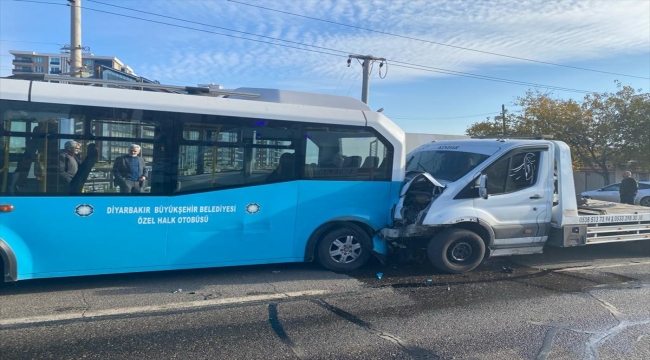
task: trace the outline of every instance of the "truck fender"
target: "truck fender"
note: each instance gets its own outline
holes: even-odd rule
[[[495,236],[494,230],[492,228],[489,223],[479,218],[469,217],[465,217],[463,218],[459,218],[449,221],[445,223],[446,227],[453,227],[466,229],[472,231],[476,233],[483,238],[486,244],[486,248],[493,245]]]

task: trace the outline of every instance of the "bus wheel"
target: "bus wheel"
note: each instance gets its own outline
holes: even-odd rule
[[[328,232],[322,239],[318,248],[318,258],[320,263],[327,269],[338,272],[355,270],[366,263],[370,255],[370,251],[363,246],[364,241],[369,243],[369,239],[360,239],[364,236],[368,236],[364,231],[356,231],[344,227],[340,227]]]
[[[450,228],[433,237],[430,241],[427,248],[427,255],[432,264],[439,269],[449,273],[463,273],[468,272],[476,268],[483,260],[485,253],[485,244],[479,235],[469,230],[454,228]]]

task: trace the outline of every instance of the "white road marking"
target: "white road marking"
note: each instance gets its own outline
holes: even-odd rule
[[[650,261],[646,261],[642,262],[638,262],[624,263],[605,265],[599,266],[588,266],[576,267],[563,269],[553,270],[556,272],[563,272],[578,271],[598,269],[609,268],[629,266],[646,265],[650,265]]]
[[[158,305],[135,307],[109,309],[90,311],[85,311],[74,313],[39,316],[21,318],[7,319],[0,320],[0,326],[32,324],[42,323],[56,321],[103,317],[121,315],[146,313],[197,308],[224,305],[243,304],[253,302],[273,300],[279,300],[307,296],[314,296],[324,294],[328,292],[324,290],[310,290],[306,291],[259,295],[240,297],[208,300],[187,302]]]

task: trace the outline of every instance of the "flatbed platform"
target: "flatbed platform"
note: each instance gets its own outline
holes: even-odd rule
[[[613,215],[636,214],[650,214],[650,207],[644,207],[637,205],[631,205],[606,201],[603,201],[588,199],[586,204],[578,206],[578,212],[580,216],[597,215]]]

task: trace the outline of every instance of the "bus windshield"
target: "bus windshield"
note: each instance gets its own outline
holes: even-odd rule
[[[422,151],[409,154],[406,160],[406,171],[423,171],[432,175],[435,179],[443,181],[453,182],[459,179],[487,159],[489,156],[484,154],[467,152],[431,150],[432,151]]]

